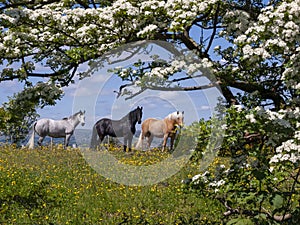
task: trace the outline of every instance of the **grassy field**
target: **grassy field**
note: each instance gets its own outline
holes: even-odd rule
[[[188,162],[181,171],[164,181],[157,184],[145,186],[127,186],[110,181],[93,170],[85,160],[78,149],[72,149],[64,150],[59,146],[52,149],[47,148],[31,150],[19,149],[9,146],[1,146],[0,151],[0,224],[222,224],[221,216],[223,209],[217,201],[201,198],[184,187],[180,180],[198,174],[197,166]],[[136,165],[150,165],[169,156],[159,151],[148,152],[134,152],[130,154],[125,154],[120,150],[115,150],[113,153],[120,162]]]

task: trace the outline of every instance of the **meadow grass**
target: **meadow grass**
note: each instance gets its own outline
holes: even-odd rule
[[[159,183],[146,186],[129,186],[113,182],[94,171],[85,160],[78,149],[72,149],[64,150],[60,145],[51,149],[47,147],[32,150],[20,149],[10,146],[0,146],[0,224],[220,224],[222,220],[219,216],[224,209],[214,200],[202,198],[184,187],[180,180],[196,175],[198,166],[188,162],[177,174]],[[161,153],[160,151],[144,152],[135,151],[127,155],[117,148],[113,153],[121,163],[126,163],[134,165],[146,165],[155,163],[167,157],[166,153]]]

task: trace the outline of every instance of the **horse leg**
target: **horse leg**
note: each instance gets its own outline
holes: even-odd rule
[[[168,137],[169,137],[169,135],[167,132],[165,135],[164,133],[163,147],[162,151],[165,151]]]
[[[96,136],[94,144],[94,148],[95,150],[100,149],[100,145],[103,141],[105,137],[105,136],[100,133],[100,135],[98,132],[97,136],[99,137],[99,140]]]
[[[70,138],[72,135],[73,134],[67,134],[65,138],[64,149],[66,149],[69,144]]]
[[[146,136],[142,135],[141,140],[141,149],[143,150],[144,145],[144,141],[145,137]]]
[[[38,140],[38,145],[41,146],[42,146],[42,143],[45,137],[44,135],[44,137],[40,136]]]
[[[129,152],[131,152],[132,148],[131,150],[132,145],[132,141],[133,137],[131,134],[128,138],[128,144]]]
[[[126,152],[127,146],[128,137],[126,135],[124,136],[123,147],[123,151]]]
[[[104,135],[99,135],[99,139],[98,144],[99,146],[103,141],[105,137]]]
[[[169,138],[171,138],[170,147],[170,151],[174,150],[173,149],[174,142],[175,138],[175,135],[173,135]]]
[[[143,144],[145,136],[143,133],[143,131],[141,131],[138,141],[136,145],[136,149],[139,149],[143,150]]]
[[[150,134],[148,137],[148,141],[147,139],[148,145],[148,149],[150,149],[151,144],[153,140],[154,136]]]

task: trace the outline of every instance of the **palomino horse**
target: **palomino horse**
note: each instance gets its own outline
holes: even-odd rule
[[[31,137],[28,142],[27,145],[30,149],[34,148],[34,137],[36,132],[40,137],[39,137],[38,143],[41,147],[43,141],[46,136],[49,136],[55,138],[60,138],[64,137],[65,138],[64,145],[65,149],[68,146],[70,138],[72,135],[76,127],[80,122],[83,127],[85,123],[85,112],[80,111],[67,118],[63,118],[62,120],[42,119],[41,119],[34,123]]]
[[[150,148],[151,143],[154,137],[164,138],[163,139],[163,150],[165,150],[166,146],[167,140],[170,136],[171,140],[170,147],[170,152],[173,148],[173,146],[176,133],[176,127],[178,126],[182,127],[183,125],[184,116],[184,112],[180,112],[179,111],[171,113],[162,120],[160,120],[153,118],[149,118],[144,121],[141,125],[142,129],[136,148],[142,148],[143,146],[143,141],[146,136],[148,139],[148,148]]]
[[[112,137],[124,137],[124,141],[123,145],[125,153],[128,145],[129,151],[131,151],[132,140],[134,135],[136,131],[135,127],[136,123],[141,123],[142,115],[142,111],[143,107],[138,106],[136,109],[130,112],[121,119],[119,120],[113,120],[106,118],[101,119],[94,124],[91,143],[91,148],[96,148],[96,146],[102,142],[105,136],[108,135]],[[100,141],[100,143],[97,139],[97,134],[98,134]]]

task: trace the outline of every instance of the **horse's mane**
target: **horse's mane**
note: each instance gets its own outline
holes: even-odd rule
[[[119,120],[123,120],[126,119],[127,120],[128,119],[132,122],[133,117],[134,113],[139,109],[137,108],[133,110],[128,113]]]
[[[181,112],[177,111],[176,111],[172,113],[171,113],[165,117],[167,118],[166,119],[172,120],[174,117],[175,116],[180,115],[182,117],[183,116]]]
[[[80,111],[68,117],[65,117],[61,120],[68,120],[73,118],[77,116],[77,115],[83,113]]]
[[[135,110],[133,110],[131,111],[121,118],[120,120],[122,120],[126,119],[127,121],[127,119],[131,120],[132,116],[132,114],[133,114]]]

